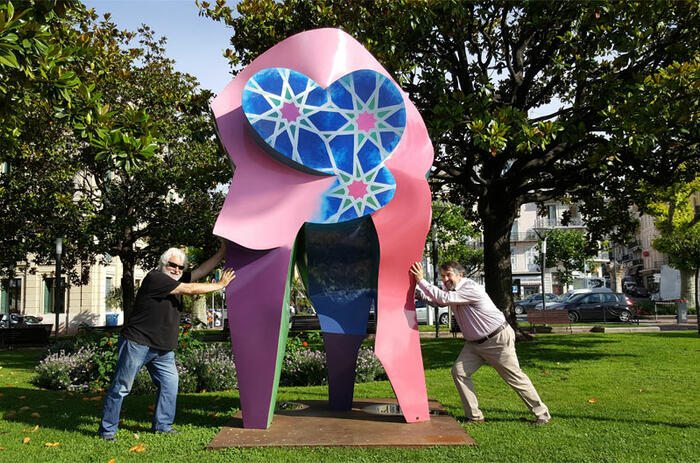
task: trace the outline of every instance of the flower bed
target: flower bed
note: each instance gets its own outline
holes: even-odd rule
[[[83,328],[73,342],[63,342],[59,345],[52,346],[36,368],[36,375],[32,381],[37,386],[48,389],[88,392],[101,391],[108,387],[113,375],[118,352],[116,335],[109,333],[103,333]],[[198,339],[198,333],[191,330],[191,325],[184,325],[180,331],[178,347],[175,352],[179,379],[179,392],[217,391],[237,389],[236,371],[230,343],[205,343]],[[327,383],[327,369],[326,356],[322,349],[320,335],[314,332],[307,332],[288,339],[280,380],[280,386],[298,386],[321,385]],[[358,353],[356,382],[368,382],[386,379],[386,373],[371,348],[363,346]],[[155,387],[144,367],[135,379],[132,392],[136,394],[155,392]]]

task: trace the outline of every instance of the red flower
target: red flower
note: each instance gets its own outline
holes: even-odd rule
[[[305,347],[308,347],[308,343],[305,341],[303,343],[302,341],[302,345]]]

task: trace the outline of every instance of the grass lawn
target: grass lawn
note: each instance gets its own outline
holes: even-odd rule
[[[117,443],[105,443],[95,436],[101,412],[101,396],[39,390],[29,383],[39,350],[1,351],[0,361],[0,462],[100,462],[153,461],[186,462],[298,461],[306,463],[318,461],[392,462],[433,461],[522,462],[532,461],[611,462],[700,461],[700,398],[698,391],[700,356],[700,338],[691,331],[623,334],[538,335],[534,342],[518,344],[520,362],[555,417],[549,425],[535,429],[520,421],[530,417],[523,403],[488,366],[473,376],[487,422],[465,425],[463,412],[450,375],[451,364],[461,349],[464,340],[447,337],[422,339],[424,359],[429,396],[440,400],[474,438],[479,447],[413,449],[329,449],[323,448],[202,450],[237,410],[239,403],[236,392],[180,395],[175,426],[185,432],[178,436],[155,436],[146,432],[150,425],[149,406],[153,404],[153,396],[131,396],[126,399]],[[326,387],[281,388],[279,400],[326,398]],[[356,385],[356,397],[389,397],[393,395],[388,381]],[[128,451],[139,443],[147,448],[142,452]],[[58,443],[56,447],[46,447],[46,443]]]

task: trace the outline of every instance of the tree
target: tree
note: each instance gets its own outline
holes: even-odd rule
[[[93,12],[87,12],[72,25],[89,45],[90,55],[83,66],[75,66],[76,75],[84,85],[84,92],[78,92],[79,99],[90,107],[83,120],[69,128],[50,111],[32,113],[36,131],[28,131],[8,155],[10,172],[0,176],[3,203],[8,207],[18,233],[12,239],[21,245],[21,252],[12,264],[32,253],[36,262],[46,262],[52,258],[53,238],[65,236],[65,263],[75,282],[86,280],[78,272],[102,256],[118,256],[124,267],[121,289],[127,318],[134,302],[134,266],[153,267],[162,251],[173,245],[188,245],[197,248],[192,254],[209,257],[218,246],[210,232],[224,197],[219,187],[230,180],[231,172],[227,157],[216,140],[213,121],[208,106],[212,92],[198,89],[196,78],[175,71],[171,60],[164,55],[164,39],[156,39],[149,27],[143,26],[137,34],[118,30],[107,16],[99,22]],[[11,245],[9,235],[1,238],[4,248]]]
[[[696,308],[700,307],[698,291],[698,278],[700,271],[700,198],[696,198],[695,205],[690,199],[700,191],[700,177],[697,177],[693,182],[676,184],[669,187],[657,194],[657,201],[651,204],[645,211],[655,217],[655,224],[661,235],[653,241],[652,246],[659,251],[667,254],[671,265],[680,270],[694,273],[694,303]],[[697,329],[700,334],[700,321]]]
[[[443,262],[453,260],[462,264],[468,277],[479,274],[483,267],[483,250],[470,244],[470,240],[474,243],[481,234],[468,222],[463,206],[446,203],[433,203],[432,219],[437,229],[438,262]],[[433,237],[431,232],[427,237],[426,248],[431,249]]]
[[[588,241],[584,232],[580,230],[555,229],[547,232],[546,267],[556,267],[559,283],[563,286],[567,286],[573,282],[573,271],[584,271],[587,265],[595,255],[597,251],[597,246],[593,245]]]
[[[690,90],[644,83],[664,68],[694,61],[698,49],[700,14],[697,1],[615,2],[504,1],[490,0],[463,2],[443,0],[428,2],[313,0],[250,0],[237,3],[237,15],[221,0],[214,5],[201,3],[203,14],[233,26],[232,50],[226,50],[235,72],[275,43],[295,33],[315,27],[340,27],[356,37],[375,55],[410,96],[424,117],[436,150],[432,181],[437,195],[448,185],[450,199],[470,210],[473,203],[483,234],[486,289],[496,305],[505,309],[513,324],[509,233],[521,204],[566,198],[586,203],[582,210],[589,219],[605,212],[607,229],[616,222],[618,235],[634,229],[625,202],[608,205],[610,198],[627,195],[643,177],[667,181],[698,169],[697,139],[676,129],[697,126],[697,112],[684,119],[673,111],[678,106],[697,107]],[[656,115],[646,110],[649,101],[658,102]],[[559,102],[560,108],[546,112],[547,105]]]

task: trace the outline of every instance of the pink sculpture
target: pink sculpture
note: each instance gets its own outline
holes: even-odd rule
[[[356,352],[365,335],[369,306],[376,303],[377,325],[375,351],[387,373],[407,423],[430,419],[413,296],[414,286],[408,271],[412,262],[420,260],[430,223],[430,193],[426,178],[434,154],[425,126],[415,107],[371,54],[346,33],[335,29],[319,29],[296,34],[266,51],[239,74],[211,103],[221,140],[235,166],[233,181],[213,233],[230,241],[226,264],[237,271],[236,284],[228,286],[226,296],[233,349],[238,376],[244,427],[265,429],[271,424],[288,328],[289,288],[296,256],[309,285],[312,299],[320,318],[328,358],[330,403],[333,408],[347,409],[351,404]],[[342,130],[351,131],[356,151],[347,158],[338,133]],[[351,111],[341,101],[347,89],[357,102]],[[374,148],[371,153],[359,152],[361,146]],[[282,87],[275,87],[279,75],[284,77]],[[265,97],[266,103],[255,104],[255,98]],[[363,94],[365,88],[374,88],[375,94]],[[346,275],[356,275],[361,287]],[[338,254],[326,252],[337,245]],[[306,139],[297,134],[304,128]]]

